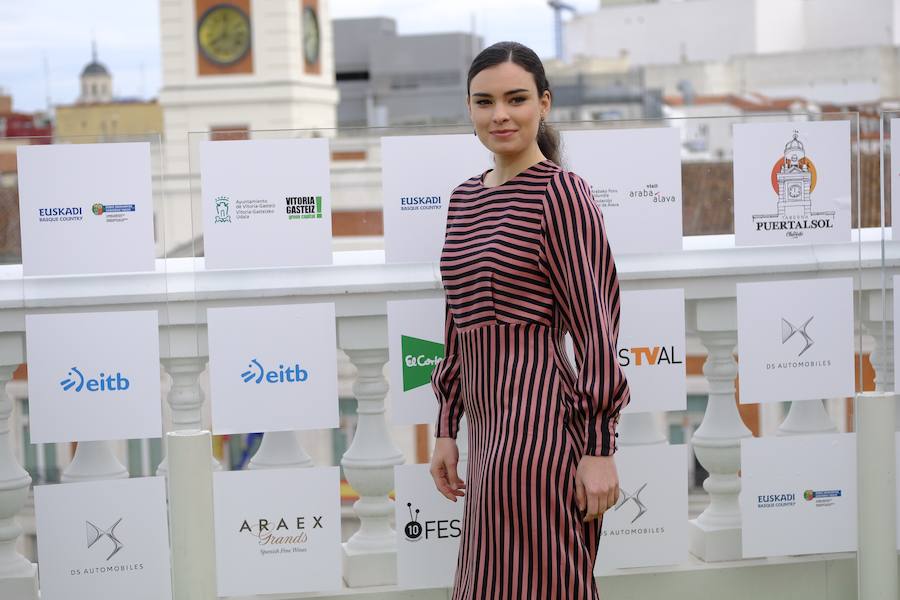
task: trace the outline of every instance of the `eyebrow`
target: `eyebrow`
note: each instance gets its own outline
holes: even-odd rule
[[[515,89],[510,91],[506,91],[504,95],[508,95],[521,93],[526,92],[526,94],[529,90],[522,88],[518,88],[520,89]],[[483,97],[492,97],[491,94],[486,93],[482,92],[472,93],[472,96]]]

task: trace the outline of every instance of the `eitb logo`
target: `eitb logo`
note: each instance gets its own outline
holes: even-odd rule
[[[285,197],[285,210],[288,220],[311,219],[318,219],[322,218],[322,196],[299,196],[295,197]]]
[[[417,507],[413,513],[411,502],[407,502],[410,521],[404,526],[404,535],[407,540],[411,542],[417,542],[421,540],[458,538],[461,534],[460,519],[427,520],[421,523],[419,520],[420,511]]]

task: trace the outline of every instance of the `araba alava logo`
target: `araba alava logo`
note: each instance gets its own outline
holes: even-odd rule
[[[114,375],[108,375],[102,372],[95,378],[86,377],[78,368],[73,366],[69,371],[66,378],[59,383],[64,391],[73,391],[77,393],[85,389],[90,392],[124,391],[129,389],[130,385],[130,381],[119,372]]]
[[[430,383],[431,376],[435,366],[444,356],[444,348],[443,344],[409,336],[401,335],[401,350],[403,357],[402,377],[403,381],[403,391],[407,391]]]
[[[268,370],[254,357],[248,365],[248,369],[240,374],[244,383],[253,383],[257,384],[266,383],[290,383],[305,382],[309,376],[308,370],[300,368],[299,362],[291,366],[286,367],[280,363],[276,369]]]

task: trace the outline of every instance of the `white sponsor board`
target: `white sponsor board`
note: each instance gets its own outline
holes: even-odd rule
[[[891,291],[892,305],[890,308],[893,312],[888,314],[886,318],[891,320],[891,325],[885,323],[885,327],[893,326],[893,332],[894,340],[900,339],[900,324],[895,316],[900,316],[900,288],[897,287],[900,282],[900,275],[894,275],[892,279],[893,288]],[[893,365],[895,374],[900,373],[900,352],[893,352]],[[876,339],[881,337],[880,326],[875,333]],[[894,213],[898,215],[898,224],[900,224],[900,213]],[[900,504],[900,496],[898,496],[898,504]],[[895,391],[897,389],[895,377]],[[900,128],[897,133],[900,134]]]
[[[26,338],[29,374],[30,434],[32,443],[157,438],[162,435],[158,316],[156,311],[127,311],[110,313],[39,314],[26,316]]]
[[[492,166],[490,154],[475,135],[424,135],[420,136],[395,136],[382,138],[382,178],[385,251],[386,262],[438,262],[443,244],[448,208],[452,190],[473,176],[479,176]]]
[[[739,497],[743,522],[742,535],[743,554],[744,558],[852,551],[857,547],[857,491],[855,434],[819,434],[742,439],[741,444],[741,489]]]
[[[341,536],[339,467],[318,467],[291,469],[271,469],[214,473],[215,529],[218,596],[239,596],[259,594],[281,594],[338,590],[341,586]]]
[[[153,271],[154,266],[153,200],[151,178],[150,143],[71,144],[17,147],[17,156],[23,267],[23,275],[40,276]]]
[[[332,263],[330,165],[328,139],[305,139],[210,141],[200,143],[201,180],[205,261],[206,267],[211,269],[300,266]]]
[[[398,583],[401,588],[429,588],[448,587],[453,584],[457,564],[464,506],[464,497],[453,502],[443,496],[436,488],[427,464],[399,465],[394,470],[396,495],[395,516],[397,527],[397,542]],[[458,466],[458,475],[465,481],[466,464],[461,462]]]
[[[435,423],[438,406],[430,379],[437,362],[444,358],[444,329],[445,301],[440,299],[419,299],[387,302],[390,367],[390,384],[393,422],[399,424]]]
[[[680,131],[673,127],[659,128],[585,131],[566,131],[561,134],[567,168],[585,179],[590,186],[594,201],[603,213],[607,234],[614,254],[677,251],[682,250],[682,201]]]
[[[894,228],[900,228],[900,194],[900,153],[900,148],[898,140],[900,137],[900,119],[893,117],[890,121],[891,142],[890,175],[890,182],[891,198],[890,196],[891,218],[890,239],[895,240],[900,240],[900,235],[893,233]]]
[[[804,280],[737,284],[738,354],[740,403],[756,403],[816,399],[854,395],[853,286],[851,278]]]
[[[687,457],[686,446],[655,445],[651,446],[621,446],[616,453],[616,464],[620,480],[620,496],[615,506],[604,513],[595,574],[601,574],[619,568],[680,564],[688,561],[688,543],[687,530],[688,520]]]
[[[210,388],[213,431],[218,434],[333,428],[339,424],[338,406],[335,310],[331,303],[297,305],[209,308],[207,314],[210,364]]]
[[[819,122],[796,122],[737,124],[733,125],[734,209],[735,241],[737,245],[761,245],[842,242],[850,242],[851,206],[850,121]]]
[[[617,352],[617,359],[622,366],[630,387],[631,400],[623,412],[639,412],[684,410],[686,406],[686,379],[685,360],[686,352],[684,290],[674,289],[631,291],[621,292],[621,321]]]
[[[35,486],[34,495],[37,542],[40,559],[41,598],[45,600],[162,600],[171,598],[170,559],[165,482],[160,476],[118,480],[110,480]]]

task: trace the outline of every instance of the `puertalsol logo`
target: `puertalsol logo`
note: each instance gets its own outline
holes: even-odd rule
[[[268,369],[261,364],[255,357],[249,363],[247,369],[240,376],[244,383],[251,383],[258,384],[267,383],[271,384],[292,383],[301,383],[307,381],[309,377],[309,373],[307,369],[302,369],[299,363],[287,366],[280,364],[274,369]]]
[[[632,525],[647,512],[647,508],[641,500],[640,495],[647,486],[649,484],[645,482],[634,493],[630,493],[620,486],[620,496],[618,501],[614,508],[615,512],[630,502],[633,502],[637,508],[637,513],[631,521]]]
[[[402,375],[404,392],[417,388],[430,383],[432,373],[438,362],[444,358],[444,344],[401,334],[401,350],[403,357]]]
[[[59,382],[64,392],[69,392],[78,393],[84,390],[91,392],[103,392],[124,391],[130,389],[130,380],[119,371],[114,375],[102,372],[96,377],[87,377],[75,365],[67,372],[67,377]]]
[[[654,366],[666,364],[672,365],[684,363],[678,356],[675,346],[658,346],[645,346],[625,348],[620,348],[618,352],[619,362],[620,366],[624,367],[629,366],[633,363],[636,366]]]
[[[323,214],[322,209],[322,196],[297,196],[293,197],[285,197],[285,208],[286,214],[289,220],[309,219],[321,219]]]
[[[90,549],[99,541],[105,537],[112,543],[112,549],[106,560],[108,561],[123,548],[123,544],[117,537],[115,533],[116,527],[122,522],[123,518],[119,518],[108,529],[102,529],[90,521],[86,521],[87,543],[87,548]]]
[[[404,527],[404,535],[407,540],[411,542],[417,542],[421,540],[438,539],[458,538],[461,533],[460,519],[448,519],[419,521],[420,511],[417,507],[413,513],[411,502],[407,502],[407,505],[410,519]]]
[[[799,335],[804,340],[804,344],[797,356],[801,356],[815,343],[808,333],[807,329],[814,316],[811,316],[800,325],[796,326],[786,319],[782,317],[781,321],[782,335],[782,345],[786,343],[796,335]]]

